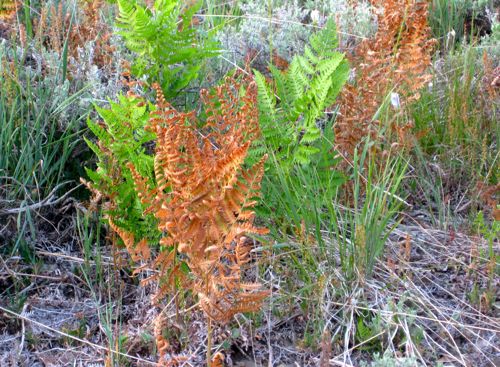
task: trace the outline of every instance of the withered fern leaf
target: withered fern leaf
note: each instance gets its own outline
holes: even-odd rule
[[[157,280],[161,285],[158,298],[163,297],[171,288],[171,282],[181,279],[184,287],[189,287],[198,297],[201,308],[212,319],[218,322],[228,322],[235,313],[258,310],[267,293],[257,284],[242,282],[242,271],[250,259],[251,242],[246,236],[253,234],[264,234],[267,230],[253,226],[255,199],[259,194],[265,159],[261,158],[253,167],[245,167],[244,162],[251,144],[259,135],[256,95],[257,91],[254,83],[245,84],[230,77],[223,85],[216,88],[213,92],[203,91],[201,97],[207,117],[204,130],[197,130],[197,117],[195,112],[181,113],[165,100],[161,87],[156,84],[157,96],[156,109],[152,112],[147,128],[156,135],[156,147],[154,159],[155,182],[152,186],[131,161],[128,165],[135,182],[135,188],[147,213],[153,213],[158,222],[158,228],[162,234],[160,242],[163,251],[152,261],[157,273],[149,280]],[[181,256],[189,269],[189,274],[184,273],[179,261]]]
[[[364,40],[359,44],[350,60],[356,71],[355,82],[347,85],[341,93],[339,118],[335,126],[336,143],[339,150],[352,160],[355,150],[366,137],[377,143],[372,150],[379,151],[386,145],[405,147],[411,142],[409,134],[411,123],[404,126],[392,124],[382,140],[382,134],[376,134],[380,127],[377,116],[380,109],[389,94],[396,93],[401,102],[401,107],[419,98],[419,91],[431,78],[428,69],[431,64],[432,50],[435,42],[430,36],[431,32],[428,22],[428,2],[416,0],[369,0],[372,4],[380,10],[377,14],[378,31],[373,38]]]
[[[18,5],[19,1],[17,0],[0,0],[0,20],[8,20],[12,18],[16,13],[18,9]]]

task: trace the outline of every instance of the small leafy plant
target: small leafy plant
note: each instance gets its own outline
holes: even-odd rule
[[[142,176],[153,178],[153,158],[147,151],[147,147],[155,138],[155,134],[145,129],[150,114],[156,107],[140,97],[132,95],[127,96],[119,95],[118,102],[110,102],[110,107],[106,109],[95,107],[103,122],[87,121],[88,127],[98,139],[97,144],[86,138],[86,142],[97,158],[97,170],[85,169],[90,181],[82,180],[87,187],[94,193],[94,202],[102,201],[104,214],[115,231],[122,234],[123,241],[134,260],[139,260],[141,251],[136,252],[134,239],[146,240],[151,244],[158,240],[160,234],[156,227],[156,221],[152,215],[143,215],[144,209],[135,190],[133,177],[126,165],[132,163],[136,169]]]
[[[318,160],[318,153],[325,149],[322,139],[322,127],[325,123],[325,110],[333,105],[337,96],[348,77],[349,67],[344,55],[336,50],[338,42],[334,20],[329,20],[324,29],[311,36],[303,55],[295,55],[287,70],[283,72],[274,66],[270,65],[272,81],[268,83],[261,73],[255,70],[255,77],[259,92],[258,96],[261,128],[263,138],[257,143],[255,151],[262,154],[266,149],[273,152],[283,168],[288,171],[296,164],[307,165]],[[331,125],[323,128],[331,131]]]
[[[252,242],[246,237],[250,234],[266,234],[267,230],[253,225],[255,205],[264,171],[265,156],[250,168],[243,165],[252,143],[260,135],[256,97],[257,89],[255,84],[230,78],[212,92],[204,90],[200,95],[204,106],[202,127],[199,131],[196,112],[181,113],[167,102],[160,86],[154,85],[158,95],[156,107],[135,96],[119,96],[119,103],[111,103],[110,109],[97,109],[105,126],[89,121],[89,127],[99,139],[98,143],[86,142],[99,158],[97,171],[86,170],[93,183],[86,183],[93,190],[95,197],[105,197],[105,208],[109,225],[120,237],[134,261],[147,261],[157,271],[145,281],[157,281],[159,286],[155,299],[159,301],[169,295],[171,290],[180,288],[193,291],[198,297],[200,306],[209,318],[209,334],[211,321],[227,323],[235,313],[257,311],[267,294],[255,283],[242,281],[242,269],[251,259]],[[157,321],[158,340],[161,360],[166,356],[165,341],[161,336],[161,320]],[[144,146],[154,139],[155,155],[149,155]],[[160,245],[154,256],[151,246]]]
[[[136,77],[146,77],[150,84],[157,82],[161,87],[166,98],[173,98],[192,81],[197,78],[204,60],[217,55],[218,48],[210,33],[203,33],[200,27],[196,28],[192,27],[193,17],[202,3],[197,1],[193,6],[184,7],[178,0],[156,0],[151,9],[139,4],[138,0],[118,0],[119,14],[117,20],[117,26],[122,29],[119,33],[123,38],[127,47],[136,54],[131,70]]]

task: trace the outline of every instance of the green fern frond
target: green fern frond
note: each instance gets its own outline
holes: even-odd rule
[[[218,55],[219,48],[211,33],[205,33],[191,26],[193,17],[201,5],[199,1],[194,5],[184,8],[179,0],[157,0],[152,9],[148,9],[136,0],[118,0],[118,8],[117,25],[120,29],[119,33],[123,38],[127,47],[137,55],[131,69],[133,74],[138,77],[146,76],[150,84],[156,82],[160,84],[167,98],[174,97],[198,77],[199,71],[205,59]]]
[[[276,99],[270,88],[267,84],[264,76],[256,70],[255,75],[255,81],[257,85],[259,92],[258,97],[258,101],[259,111],[261,115],[261,118],[265,119],[268,121],[274,121],[275,119]]]
[[[318,162],[318,154],[324,146],[322,139],[323,135],[321,130],[317,125],[317,121],[323,118],[325,109],[333,105],[338,94],[347,80],[349,68],[344,55],[336,50],[338,43],[334,20],[329,20],[324,28],[310,37],[309,45],[305,47],[304,54],[295,56],[291,62],[287,71],[283,72],[271,65],[270,70],[274,83],[270,86],[259,72],[255,72],[255,78],[259,93],[259,106],[263,145],[267,146],[285,167],[291,168],[295,164],[308,165],[314,162],[321,166],[325,162]],[[276,96],[270,94],[276,92]]]
[[[149,112],[154,111],[155,107],[139,98],[120,95],[117,102],[110,101],[108,108],[95,107],[102,121],[98,123],[89,119],[86,124],[98,140],[98,144],[85,137],[84,139],[88,146],[94,153],[97,159],[97,166],[96,170],[85,169],[94,191],[98,191],[102,195],[104,202],[112,202],[113,206],[106,206],[105,214],[110,217],[117,226],[133,234],[135,238],[147,238],[153,243],[161,235],[156,229],[154,216],[143,216],[144,209],[135,190],[133,177],[126,165],[130,163],[134,164],[138,172],[145,177],[153,178],[153,157],[146,152],[145,145],[156,139],[154,134],[144,129],[149,119]]]

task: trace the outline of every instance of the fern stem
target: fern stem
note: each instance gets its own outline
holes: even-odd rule
[[[207,361],[207,367],[210,367],[211,363],[211,359],[212,339],[212,321],[210,317],[208,315],[207,317],[208,320],[207,325],[207,351],[206,355]]]

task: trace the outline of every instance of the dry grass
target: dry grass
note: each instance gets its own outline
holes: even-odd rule
[[[329,366],[358,366],[367,356],[363,346],[378,344],[398,355],[415,358],[421,365],[441,363],[459,366],[498,366],[500,322],[497,303],[474,303],[469,300],[474,284],[485,288],[489,278],[488,260],[480,254],[487,252],[487,244],[480,238],[433,229],[424,224],[402,224],[393,232],[383,259],[377,263],[373,278],[348,290],[339,288],[340,272],[325,266],[323,281],[317,284],[321,315],[332,341],[329,345]],[[3,331],[0,358],[3,363],[43,363],[47,366],[68,365],[70,360],[102,367],[112,357],[139,366],[154,364],[155,353],[150,344],[158,314],[162,315],[162,322],[169,337],[170,346],[181,366],[199,366],[204,359],[206,351],[206,325],[203,314],[193,308],[176,310],[174,298],[160,310],[150,303],[155,287],[138,287],[137,282],[128,276],[126,269],[113,264],[114,255],[103,248],[98,261],[88,259],[81,251],[76,233],[69,231],[59,246],[49,241],[39,241],[35,255],[44,261],[36,272],[16,256],[0,260],[0,281],[3,286],[0,323]],[[297,363],[304,366],[317,366],[325,351],[300,346],[307,322],[302,311],[292,304],[301,301],[299,294],[290,295],[280,259],[287,253],[279,253],[268,259],[270,264],[260,280],[265,288],[271,290],[270,308],[264,308],[262,324],[255,330],[251,320],[241,315],[236,317],[234,325],[239,335],[233,335],[223,328],[214,328],[214,352],[223,351],[223,345],[229,341],[235,349],[234,358],[261,365],[271,358],[275,364]],[[381,319],[380,328],[364,341],[356,339],[359,320],[376,315]],[[23,308],[17,310],[5,292],[14,286],[18,287],[18,297],[26,297]],[[86,263],[94,273],[99,265],[104,275],[101,282],[90,282],[82,269]],[[280,305],[285,298],[293,301],[287,317],[278,316],[271,309]],[[110,336],[124,339],[119,348],[110,342]],[[106,309],[112,310],[111,324],[106,324]],[[494,278],[494,288],[498,299],[498,278]]]
[[[82,6],[78,8],[77,13],[73,14],[72,10],[66,7],[64,2],[55,3],[42,7],[39,16],[33,18],[34,38],[38,46],[62,54],[67,44],[67,54],[75,60],[73,68],[77,68],[79,63],[85,62],[83,49],[88,45],[92,43],[92,63],[101,69],[113,67],[112,62],[114,61],[113,54],[117,49],[111,45],[112,29],[101,19],[101,15],[104,9],[104,4],[102,0],[82,0]],[[71,70],[75,73],[78,70]]]

